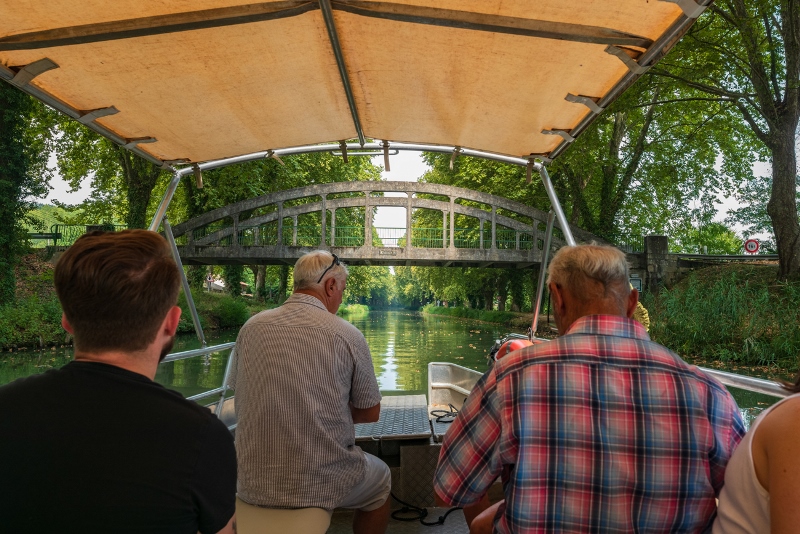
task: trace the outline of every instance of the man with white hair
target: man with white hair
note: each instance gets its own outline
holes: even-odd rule
[[[471,532],[521,533],[526,532],[708,532],[716,512],[715,499],[723,486],[725,466],[745,430],[735,401],[721,384],[661,345],[652,342],[642,325],[630,318],[636,307],[639,292],[630,288],[626,255],[611,246],[584,245],[561,248],[551,262],[548,281],[560,336],[557,340],[520,349],[505,356],[478,382],[445,437],[434,482],[440,503],[469,507],[480,501],[493,481],[501,476],[506,499],[484,510],[471,522]]]
[[[353,527],[355,534],[385,532],[389,516],[390,473],[387,464],[355,446],[354,423],[376,422],[379,418],[381,398],[368,346],[362,333],[351,324],[335,315],[341,304],[348,271],[337,255],[318,249],[302,256],[294,267],[294,292],[282,306],[256,314],[242,328],[238,336],[232,386],[236,391],[238,478],[238,507],[250,505],[258,507],[287,509],[320,508],[330,512],[336,507],[356,509]]]

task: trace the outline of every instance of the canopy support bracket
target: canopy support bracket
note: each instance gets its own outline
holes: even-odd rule
[[[36,77],[43,73],[60,67],[60,66],[48,58],[42,58],[21,68],[10,81],[15,85],[19,87],[25,86]]]
[[[454,148],[450,161],[450,170],[453,171],[454,167],[454,163],[461,151],[461,147],[456,147]]]
[[[390,172],[389,147],[389,140],[383,140],[382,144],[383,150],[385,171]]]
[[[557,135],[562,137],[567,143],[574,141],[575,138],[570,135],[569,131],[560,129],[551,129],[549,130],[545,129],[541,131],[542,134],[551,135]]]
[[[638,75],[644,74],[651,67],[647,66],[642,66],[621,48],[611,45],[610,45],[605,48],[605,52],[618,58],[627,66],[631,73]]]
[[[677,4],[681,9],[686,17],[690,19],[696,19],[704,12],[708,5],[701,5],[697,3],[693,0],[660,0]]]
[[[124,144],[124,148],[131,149],[135,147],[140,144],[144,144],[157,142],[157,139],[153,137],[144,137],[140,138],[126,139],[126,143]]]
[[[271,158],[276,160],[283,166],[285,166],[285,164],[282,160],[278,154],[277,154],[272,150],[268,150],[265,156],[266,160]]]
[[[598,114],[602,113],[605,109],[596,103],[599,99],[595,99],[591,97],[580,95],[574,95],[569,92],[565,98],[566,101],[574,103],[582,104],[589,108],[593,113]]]
[[[197,163],[192,164],[192,169],[195,179],[196,189],[203,189],[203,181],[201,169]]]
[[[346,164],[348,164],[348,160],[347,147],[346,141],[342,140],[339,144],[343,161]]]
[[[111,107],[102,108],[89,111],[79,117],[77,121],[85,125],[99,118],[116,114],[120,111],[113,106],[109,106]]]

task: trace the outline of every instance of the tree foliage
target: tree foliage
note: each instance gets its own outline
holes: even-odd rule
[[[62,117],[57,126],[59,135],[55,146],[59,172],[74,190],[78,190],[85,180],[90,180],[91,192],[89,199],[77,206],[65,206],[73,212],[73,217],[65,222],[74,223],[124,222],[129,228],[146,228],[149,224],[148,213],[153,211],[153,192],[159,181],[166,182],[170,173],[100,136],[76,121]]]
[[[51,110],[8,84],[0,83],[0,305],[14,301],[15,283],[14,269],[20,255],[26,250],[28,213],[34,207],[33,198],[47,195],[50,171],[47,167],[47,157],[51,141],[50,124],[54,117]]]
[[[737,111],[772,162],[772,184],[767,210],[772,223],[780,260],[779,279],[800,278],[800,234],[796,198],[796,136],[800,112],[800,6],[793,0],[719,0],[713,3],[677,47],[675,51],[650,72],[667,79],[679,81],[697,96],[712,99]]]

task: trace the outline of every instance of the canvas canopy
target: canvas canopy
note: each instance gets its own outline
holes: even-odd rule
[[[551,0],[397,0],[389,2],[350,0],[293,0],[253,3],[230,0],[142,0],[135,2],[110,2],[106,0],[0,0],[0,77],[152,161],[169,164],[202,162],[254,152],[354,139],[420,143],[461,147],[520,158],[554,158],[620,93],[673,46],[703,8],[692,0],[582,0],[576,3]]]

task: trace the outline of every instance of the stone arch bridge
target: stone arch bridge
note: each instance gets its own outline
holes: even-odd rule
[[[350,265],[398,265],[526,268],[540,264],[546,228],[547,213],[520,203],[497,196],[452,186],[414,182],[359,181],[320,184],[276,192],[225,206],[174,226],[173,231],[183,263],[187,265],[220,264],[293,264],[303,253],[320,248],[330,250]],[[405,226],[400,228],[382,228],[373,226],[373,210],[380,206],[405,208]],[[598,238],[574,226],[570,226],[577,241],[589,241]],[[565,243],[556,222],[552,243],[554,249]]]

